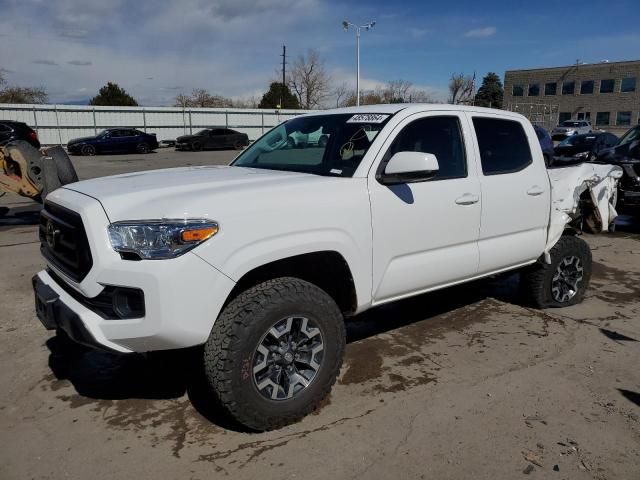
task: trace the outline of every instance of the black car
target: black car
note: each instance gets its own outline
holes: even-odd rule
[[[553,158],[554,152],[553,142],[549,134],[546,129],[537,125],[533,125],[533,127],[540,143],[541,148],[543,152],[545,163],[548,167],[552,165]]]
[[[598,157],[598,162],[613,164],[622,167],[623,171],[623,176],[620,180],[618,186],[618,206],[622,208],[628,207],[640,213],[640,124],[628,131],[623,135],[615,146],[602,152]]]
[[[193,135],[187,135],[176,138],[175,150],[186,150],[199,151],[205,149],[220,149],[229,148],[240,149],[249,145],[249,140],[248,135],[231,129],[223,128],[211,128],[202,130]]]
[[[25,123],[21,122],[4,120],[0,120],[0,146],[16,140],[24,140],[36,148],[39,149],[41,145],[39,141],[37,133]]]
[[[67,145],[68,152],[74,154],[89,155],[93,155],[101,153],[128,153],[135,152],[145,154],[158,148],[158,142],[155,134],[148,134],[132,128],[113,128],[104,130],[95,136],[74,139],[69,141]]]
[[[554,165],[571,164],[596,160],[600,152],[617,144],[619,138],[611,133],[603,132],[601,133],[594,133],[574,135],[567,138],[558,144],[554,149]]]

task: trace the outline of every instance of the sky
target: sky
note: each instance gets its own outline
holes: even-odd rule
[[[503,77],[505,70],[574,64],[577,60],[588,63],[640,59],[640,11],[636,1],[604,1],[585,0],[580,2],[497,0],[444,2],[440,1],[229,0],[0,0],[0,68],[8,83],[23,86],[44,86],[52,103],[84,103],[109,81],[117,82],[145,106],[171,105],[176,95],[199,87],[233,99],[262,95],[271,81],[277,79],[283,43],[292,59],[311,48],[319,51],[334,82],[355,86],[355,33],[342,31],[342,19],[361,24],[376,20],[376,26],[361,37],[361,84],[365,90],[395,79],[406,79],[438,100],[446,100],[448,81],[452,73],[476,73],[479,79],[491,70]]]

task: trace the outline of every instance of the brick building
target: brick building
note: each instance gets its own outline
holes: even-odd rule
[[[548,128],[567,119],[590,120],[595,128],[606,130],[620,135],[634,125],[640,123],[640,60],[636,61],[604,62],[597,64],[577,64],[572,66],[506,71],[504,82],[505,91],[504,100],[504,108],[522,113],[533,121]]]

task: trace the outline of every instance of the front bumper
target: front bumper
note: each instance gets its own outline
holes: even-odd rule
[[[191,144],[187,143],[176,143],[174,148],[177,150],[190,150],[192,149]]]

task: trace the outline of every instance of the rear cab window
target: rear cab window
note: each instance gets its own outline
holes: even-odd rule
[[[528,138],[521,123],[517,121],[486,117],[473,116],[472,120],[478,143],[482,169],[484,176],[514,173],[526,169],[532,162],[532,155]]]

